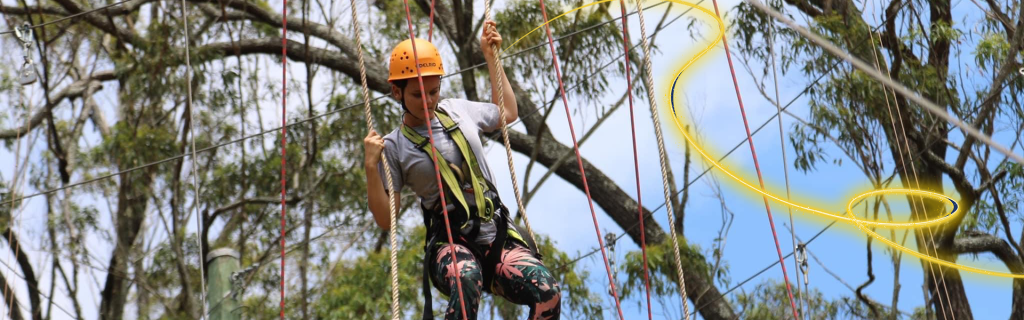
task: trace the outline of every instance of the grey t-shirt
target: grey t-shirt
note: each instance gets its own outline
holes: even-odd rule
[[[384,137],[385,147],[383,152],[392,173],[393,186],[395,190],[402,190],[403,186],[409,186],[419,198],[424,207],[433,208],[440,198],[433,161],[427,153],[420,149],[402,134],[399,126]],[[483,103],[460,99],[446,99],[438,102],[438,109],[444,110],[458,125],[475,155],[485,179],[493,183],[493,179],[483,151],[480,135],[499,129],[500,123],[498,106],[492,103]],[[464,160],[460,151],[452,138],[447,134],[438,119],[434,117],[430,123],[436,148],[445,159],[460,168]],[[481,226],[476,242],[483,245],[488,244],[494,239],[496,228],[493,223],[486,223]],[[387,181],[382,161],[377,167],[386,191]],[[412,128],[424,137],[429,137],[426,125]],[[451,212],[459,202],[455,199],[446,199],[447,207]],[[465,192],[465,198],[468,205],[475,206],[475,197],[471,194]]]

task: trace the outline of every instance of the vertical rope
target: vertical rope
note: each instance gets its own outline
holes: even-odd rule
[[[684,319],[689,318],[689,307],[687,301],[687,295],[678,241],[675,228],[675,224],[674,209],[672,203],[673,196],[670,193],[668,177],[668,159],[661,128],[654,90],[651,59],[650,47],[647,41],[645,23],[643,12],[643,7],[640,0],[636,0],[638,17],[639,17],[641,29],[641,43],[643,47],[644,56],[645,81],[647,88],[648,98],[650,109],[652,115],[657,141],[665,201],[666,211],[669,221],[669,227],[675,262],[683,310]]]
[[[394,190],[392,175],[388,162],[387,157],[382,154],[381,158],[385,172],[388,190],[392,190],[389,194],[390,223],[389,236],[391,249],[390,256],[390,269],[392,292],[392,319],[395,320],[399,319],[399,289],[397,256],[398,248],[396,236],[397,222],[397,209],[395,206],[396,195],[398,192]],[[354,30],[360,70],[360,76],[364,101],[364,105],[365,117],[368,131],[373,130],[374,126],[370,103],[370,95],[367,83],[361,37],[355,0],[350,0],[352,17],[352,26]]]
[[[883,91],[896,145],[901,164],[903,168],[904,172],[908,172],[906,161],[903,154],[904,147],[906,149],[911,162],[911,166],[914,167],[912,155],[909,148],[909,141],[907,138],[905,129],[903,125],[901,113],[898,107],[898,102],[894,101],[897,105],[897,111],[901,130],[897,130],[895,125],[896,121],[892,113],[892,108],[889,101],[889,90],[882,86]],[[924,207],[923,199],[911,196],[911,204],[917,212],[924,212]],[[932,281],[938,283],[935,273],[935,265],[931,262],[927,263],[931,275]],[[938,299],[938,304],[943,316],[943,319],[947,319],[946,307],[944,305],[942,299]],[[926,228],[928,238],[934,246],[934,235],[933,230],[930,226]],[[881,70],[880,64],[876,51],[872,49],[875,67],[876,69]],[[918,177],[916,173],[916,168],[912,168],[913,177],[916,185],[915,188],[920,189],[920,185]],[[903,132],[903,147],[901,147],[899,132]],[[873,33],[870,37],[873,49],[875,44]],[[925,244],[925,254],[930,255],[930,251]],[[891,78],[888,68],[885,73]],[[919,214],[914,214],[915,218],[919,218]],[[947,299],[948,301],[948,290],[946,290]],[[895,92],[893,95],[895,101]],[[936,257],[938,256],[936,249]],[[879,42],[881,40],[879,35]]]
[[[286,154],[287,116],[286,117],[287,84],[287,0],[283,0],[282,13],[282,105],[281,150],[281,223],[280,248],[281,250],[280,293],[280,319],[284,320],[285,296],[285,256],[286,214],[287,210],[286,205]]]
[[[205,284],[205,257],[202,256],[202,243],[201,239],[203,232],[202,218],[199,212],[199,205],[201,202],[201,196],[198,184],[198,180],[196,160],[196,151],[194,127],[195,126],[194,113],[194,106],[192,98],[192,90],[191,83],[192,79],[190,57],[190,44],[188,28],[188,18],[186,8],[186,0],[181,0],[181,7],[185,44],[186,76],[186,81],[189,116],[189,125],[191,148],[191,162],[193,182],[193,187],[195,194],[194,205],[198,235],[196,242],[200,251],[199,255],[199,267],[201,278],[200,284],[201,288],[201,318],[205,320],[207,312],[206,298],[207,294]]]
[[[630,73],[630,62],[629,58],[630,46],[626,8],[624,0],[619,0],[621,10],[624,51],[626,81],[627,85],[627,93],[629,101],[634,164],[637,190],[637,207],[641,238],[641,245],[643,261],[644,278],[647,308],[648,319],[653,320],[650,295],[650,286],[648,264],[646,245],[643,207],[642,203],[638,156],[636,137],[636,130],[634,118],[634,107],[632,91],[632,81]]]
[[[430,141],[431,153],[435,171],[435,176],[441,201],[443,215],[445,222],[445,226],[449,243],[449,253],[452,258],[451,268],[458,269],[458,263],[448,215],[446,199],[438,165],[438,152],[435,147],[426,96],[426,91],[423,85],[423,80],[418,61],[418,56],[411,18],[408,4],[408,0],[402,0],[404,1],[410,40],[413,50],[414,65],[416,72],[421,95],[421,101],[423,104],[424,120],[428,131],[428,137]],[[456,282],[463,319],[468,319],[465,305],[464,296],[460,276],[461,271],[457,270],[453,273],[457,276]]]
[[[538,244],[531,226],[529,222],[519,188],[518,182],[508,136],[507,125],[505,118],[504,89],[504,83],[499,83],[497,91],[499,102],[499,120],[501,123],[501,130],[505,148],[514,193],[517,203],[518,209],[522,217],[529,236],[535,244]],[[504,70],[501,61],[501,48],[492,44],[491,49],[495,56],[495,68],[498,73],[495,77],[500,80],[505,78]],[[491,0],[485,0],[484,22],[489,19],[491,8]],[[543,255],[538,252],[541,257]]]
[[[758,177],[761,189],[765,190],[763,179],[758,162],[754,144],[745,112],[739,87],[733,64],[731,60],[731,55],[725,34],[723,34],[723,43],[735,90],[739,107],[748,138],[748,143],[750,147],[753,160]],[[794,319],[800,319],[793,297],[791,287],[777,235],[770,207],[767,196],[763,196],[763,198],[773,237],[777,250],[779,260],[786,285],[787,294],[792,308]],[[713,0],[714,8],[717,15],[721,16],[717,4],[717,0]]]
[[[589,189],[577,141],[571,119],[571,114],[569,109],[564,86],[560,72],[557,53],[553,44],[553,40],[549,26],[546,22],[544,25],[547,36],[553,64],[559,85],[560,95],[562,101],[565,109],[566,118],[568,123],[581,176],[585,192],[587,197],[602,255],[608,276],[610,286],[615,302],[618,313],[620,319],[624,319],[621,309],[621,305],[616,291],[614,282],[609,264],[604,242],[601,238],[599,224],[596,217],[596,212],[594,208]],[[541,10],[545,21],[548,21],[544,0],[540,0]]]
[[[787,195],[787,200],[791,200],[791,191],[789,183],[786,148],[781,114],[782,110],[778,85],[777,68],[774,48],[776,33],[776,25],[771,21],[769,31],[770,35],[768,38],[769,51],[771,56],[772,72],[774,87],[776,106],[780,115],[778,118],[781,151],[782,155]],[[791,229],[791,239],[794,250],[796,250],[797,246],[795,234],[795,226],[793,216],[793,210],[791,206],[787,206]],[[797,300],[799,303],[799,314],[807,315],[804,311],[804,306],[807,299],[807,290],[801,297],[799,283],[796,285]],[[797,257],[794,254],[794,272],[797,276],[799,282],[800,269]]]
[[[431,0],[430,12],[429,17],[429,18],[428,41],[432,41],[432,34],[434,17],[435,7],[435,1],[437,0]]]

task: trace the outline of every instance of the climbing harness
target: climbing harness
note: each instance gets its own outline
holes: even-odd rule
[[[463,157],[462,166],[456,166],[448,161],[433,147],[428,139],[405,124],[401,129],[403,136],[411,141],[416,147],[434,158],[443,181],[443,192],[446,197],[455,197],[459,205],[452,204],[453,209],[447,209],[452,237],[451,241],[466,247],[482,265],[483,275],[482,287],[485,292],[490,292],[493,281],[493,271],[500,260],[500,256],[505,243],[510,238],[525,244],[534,255],[539,254],[535,242],[522,236],[523,232],[513,223],[509,223],[508,209],[502,204],[494,186],[484,178],[475,154],[458,125],[440,106],[435,113],[445,131],[455,143]],[[423,319],[433,319],[430,287],[432,262],[439,246],[447,242],[442,236],[444,232],[443,209],[438,201],[432,208],[427,208],[421,203],[423,218],[427,231],[424,247],[423,274],[423,293],[425,297]],[[497,231],[489,251],[475,242],[482,224],[491,222],[495,224]],[[434,284],[440,292],[451,295],[450,290],[439,284],[441,279],[435,279]],[[475,201],[473,205],[468,204],[464,193],[472,193]]]
[[[25,86],[30,85],[36,82],[37,78],[34,71],[34,62],[31,53],[31,48],[33,41],[33,36],[31,27],[28,23],[24,23],[23,25],[14,29],[17,38],[23,45],[24,63],[20,71],[19,70],[20,83]]]

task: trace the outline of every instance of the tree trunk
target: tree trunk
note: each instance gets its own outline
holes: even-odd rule
[[[120,180],[115,225],[116,240],[115,247],[108,266],[106,279],[101,293],[100,318],[107,320],[122,320],[127,294],[127,287],[125,283],[127,272],[128,253],[134,244],[144,219],[147,206],[151,193],[150,187],[155,175],[155,168],[149,168],[144,171],[122,174]],[[119,168],[120,171],[128,168]]]

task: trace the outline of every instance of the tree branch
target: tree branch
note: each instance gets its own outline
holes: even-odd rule
[[[289,40],[287,53],[289,58],[294,60],[319,64],[333,70],[341,72],[355,79],[359,79],[359,69],[357,64],[351,62],[349,58],[340,52],[312,47],[307,50],[303,43]],[[236,56],[236,49],[239,55],[266,54],[279,56],[282,50],[281,38],[246,39],[239,41],[213,43],[199,47],[195,51],[216,52],[226,56]],[[387,73],[385,68],[369,58],[366,62],[366,69],[367,83],[370,89],[384,93],[390,92],[390,86],[387,81]],[[215,59],[215,57],[209,57],[206,59]]]
[[[43,108],[35,113],[27,124],[17,128],[4,130],[0,130],[0,140],[12,139],[17,137],[19,132],[24,136],[31,130],[44,122],[48,110],[54,107],[65,99],[73,99],[87,94],[90,90],[95,91],[102,87],[100,82],[105,81],[116,80],[113,71],[103,71],[92,74],[92,77],[76,81],[69,85],[49,99],[51,105],[46,108]]]
[[[953,251],[958,254],[975,253],[973,254],[989,252],[993,254],[1003,262],[1012,273],[1024,273],[1024,265],[1019,256],[1014,253],[1010,246],[1005,240],[989,234],[979,231],[968,230],[962,233],[963,237],[954,240]]]
[[[9,227],[1,234],[5,240],[9,240],[9,249],[15,254],[17,262],[24,276],[29,297],[32,316],[32,320],[42,320],[42,313],[40,295],[38,287],[38,282],[29,258],[20,244],[18,236]]]

